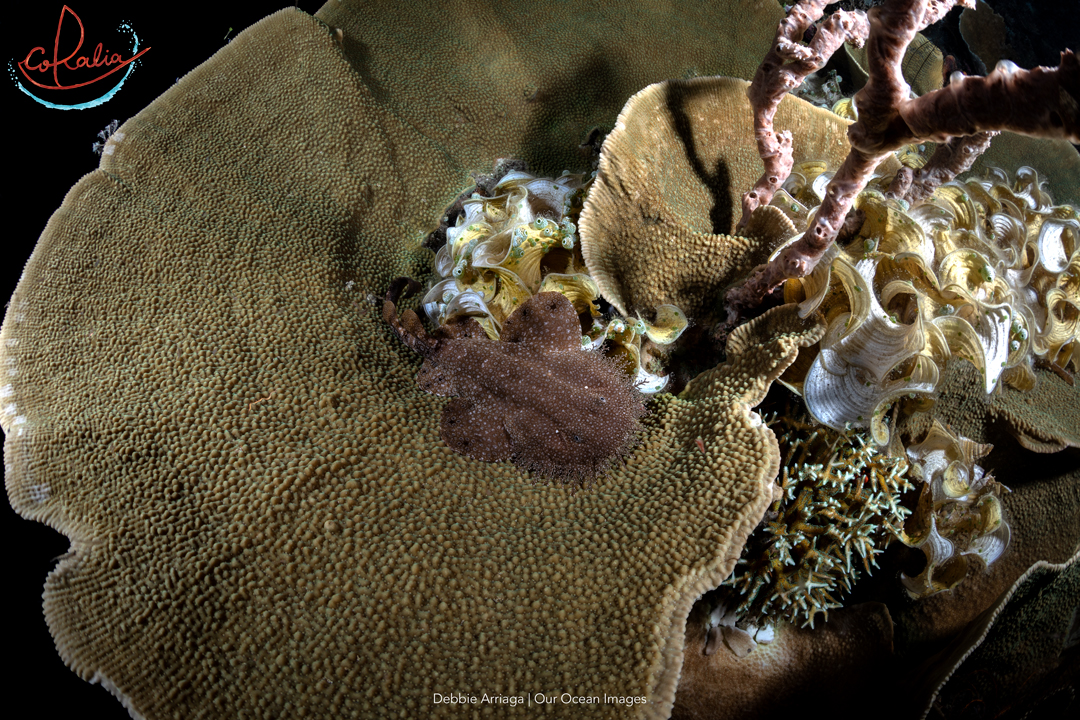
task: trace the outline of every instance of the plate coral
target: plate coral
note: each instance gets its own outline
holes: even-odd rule
[[[946,678],[987,624],[981,614],[1039,594],[1017,580],[1039,559],[1061,564],[1074,554],[1080,517],[1070,374],[1076,370],[1075,223],[1054,187],[1077,188],[1072,155],[1044,189],[1040,174],[1022,172],[948,184],[924,205],[904,207],[873,187],[859,201],[869,223],[816,274],[786,286],[790,301],[710,338],[724,289],[800,233],[845,145],[846,120],[795,101],[781,103],[815,167],[732,234],[739,195],[759,172],[743,81],[695,77],[704,73],[752,75],[783,13],[777,2],[660,5],[532,2],[484,6],[445,1],[424,14],[397,3],[328,2],[316,18],[287,9],[250,28],[109,137],[99,168],[76,184],[45,230],[6,312],[1,338],[7,494],[19,514],[61,530],[72,542],[45,584],[44,611],[61,657],[81,678],[103,684],[137,717],[402,717],[461,714],[433,696],[561,697],[551,715],[577,716],[572,698],[624,698],[597,706],[596,717],[698,717],[783,711],[840,676],[848,686],[829,700],[834,712],[880,706],[882,697],[953,700]],[[548,402],[556,418],[593,369],[546,356],[614,348],[630,361],[614,384],[626,390],[651,371],[650,345],[696,338],[710,361],[676,394],[656,392],[644,416],[633,392],[607,450],[552,470],[550,438],[536,439],[535,406]],[[532,168],[462,205],[461,223],[444,213],[476,172],[509,155]],[[593,186],[596,207],[572,219],[590,176],[557,173],[587,164],[589,139],[614,126]],[[416,306],[382,301],[398,276],[431,277],[431,292]],[[815,414],[776,421],[760,405],[789,402],[800,392]],[[479,457],[455,451],[493,427],[510,439]],[[544,469],[559,477],[596,474],[588,488],[535,481]],[[520,313],[552,302],[557,320],[545,329]],[[530,388],[523,403],[491,377],[512,375]],[[446,249],[434,255],[424,241],[445,216]],[[1021,444],[1004,464],[983,446],[1012,439]],[[565,388],[549,398],[535,391],[550,368]],[[717,590],[746,590],[748,602],[709,603]],[[1054,628],[1068,627],[1067,614],[1053,601]],[[492,713],[529,715],[506,700]],[[1006,640],[1025,619],[998,626]]]

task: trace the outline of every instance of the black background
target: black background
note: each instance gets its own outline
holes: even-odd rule
[[[6,124],[7,187],[2,256],[3,302],[7,302],[42,230],[73,184],[98,166],[99,157],[91,151],[98,134],[113,118],[124,123],[184,75],[210,57],[240,31],[291,2],[213,3],[203,1],[180,3],[66,1],[82,21],[86,33],[80,54],[92,54],[96,43],[130,58],[131,38],[116,31],[123,20],[137,32],[141,48],[149,47],[115,97],[97,107],[83,110],[48,109],[16,89],[11,70],[33,47],[43,46],[50,57],[63,2],[30,2],[6,5],[1,57],[6,69],[1,100]],[[0,506],[4,553],[2,601],[4,613],[3,666],[0,682],[4,718],[72,718],[118,720],[130,715],[102,686],[85,683],[63,665],[43,619],[41,595],[46,576],[59,556],[68,551],[68,539],[44,525],[21,519],[4,499]],[[55,103],[72,104],[100,96],[118,82],[121,71],[82,90],[38,92],[40,96]],[[68,15],[63,26],[60,58],[79,41],[78,25]],[[70,84],[95,77],[95,72],[66,73],[61,69],[61,83]],[[300,2],[299,8],[314,15],[322,1]]]

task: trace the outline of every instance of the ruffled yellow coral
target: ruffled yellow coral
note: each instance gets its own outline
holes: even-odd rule
[[[1000,171],[985,180],[950,183],[939,188],[930,199],[910,209],[872,187],[861,194],[856,206],[867,216],[857,238],[804,279],[789,282],[785,290],[788,300],[801,300],[803,314],[822,309],[830,326],[807,376],[789,384],[803,394],[811,414],[833,429],[868,428],[881,446],[889,441],[884,411],[901,395],[934,392],[945,365],[953,355],[973,363],[982,374],[986,393],[992,392],[1002,379],[1021,390],[1034,385],[1033,358],[1063,367],[1080,367],[1080,224],[1075,207],[1053,205],[1030,168],[1021,168],[1012,184]],[[818,188],[830,174],[816,165],[804,164],[772,202],[802,227],[821,196]]]
[[[447,229],[445,245],[438,251],[435,262],[436,273],[444,279],[433,286],[423,298],[424,308],[432,322],[440,324],[460,315],[474,316],[492,339],[497,339],[502,325],[516,307],[540,290],[545,268],[563,275],[561,286],[574,289],[572,300],[577,311],[598,314],[594,302],[599,295],[596,285],[588,278],[579,252],[574,252],[577,242],[575,219],[590,178],[567,173],[555,180],[535,177],[523,171],[510,171],[496,184],[494,197],[484,197],[476,193],[462,203],[463,211],[455,226]]]
[[[820,351],[803,382],[803,394],[810,412],[822,423],[836,429],[852,426],[868,427],[879,445],[888,444],[889,432],[884,422],[884,410],[896,399],[907,394],[932,392],[940,376],[932,358],[921,355],[929,344],[921,317],[917,313],[911,323],[901,322],[882,307],[897,295],[910,292],[911,288],[901,283],[891,283],[883,290],[881,303],[873,289],[873,279],[878,263],[876,259],[863,259],[854,267],[842,256],[833,262],[833,273],[839,278],[850,301],[849,311],[832,317]]]
[[[936,422],[922,442],[907,448],[907,456],[912,465],[911,476],[922,481],[922,490],[917,509],[901,539],[907,545],[921,549],[926,556],[926,567],[915,577],[902,576],[903,583],[913,597],[924,597],[955,586],[966,576],[969,555],[979,556],[987,566],[992,563],[1007,549],[1011,535],[1010,526],[1006,521],[1000,496],[1005,487],[997,482],[975,462],[991,450],[992,446],[978,443],[950,432]]]
[[[596,303],[601,291],[585,267],[578,242],[576,222],[592,178],[584,175],[565,173],[557,179],[540,178],[516,169],[505,175],[494,187],[495,194],[489,198],[476,193],[462,203],[463,212],[455,225],[446,230],[446,243],[436,254],[435,269],[440,278],[423,298],[423,308],[433,323],[443,324],[463,315],[477,320],[491,339],[498,339],[504,322],[516,308],[538,292],[555,291],[567,296],[580,316],[593,317],[593,326],[582,338],[582,346],[598,348],[608,340],[614,354],[625,358],[630,372],[637,374],[636,383],[641,392],[654,393],[663,389],[667,379],[642,367],[641,344],[644,337],[660,345],[673,343],[687,326],[686,316],[677,308],[668,304],[659,308],[651,325],[639,317],[611,319],[606,325],[599,323],[600,313]]]

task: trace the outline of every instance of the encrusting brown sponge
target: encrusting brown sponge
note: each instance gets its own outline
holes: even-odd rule
[[[414,312],[407,309],[399,321],[395,307],[400,281],[394,281],[383,305],[383,316],[404,343],[427,358],[416,380],[421,388],[436,395],[456,396],[443,411],[440,436],[453,451],[487,463],[510,459],[518,466],[558,480],[589,480],[606,471],[612,460],[626,455],[641,428],[639,419],[644,413],[643,399],[619,365],[595,351],[582,350],[580,321],[571,301],[558,292],[541,292],[522,303],[506,320],[499,342],[492,341],[473,320],[454,337],[428,337]]]
[[[384,48],[350,33],[397,33],[395,23],[354,21],[341,34],[296,10],[284,10],[251,27],[124,125],[106,144],[100,167],[74,186],[45,231],[12,298],[1,335],[8,494],[19,514],[54,526],[72,539],[72,554],[59,562],[45,589],[45,615],[64,661],[82,678],[96,678],[143,718],[460,716],[460,706],[432,705],[433,694],[554,692],[647,697],[646,705],[601,704],[595,717],[663,716],[670,712],[681,667],[684,623],[694,598],[727,576],[746,537],[763,515],[779,461],[776,440],[750,411],[773,379],[821,329],[784,314],[735,332],[742,344],[692,397],[659,399],[631,456],[585,492],[535,485],[514,465],[477,462],[448,450],[437,435],[442,400],[416,387],[417,357],[397,340],[366,298],[383,292],[393,276],[421,273],[431,262],[419,241],[466,182],[468,169],[489,167],[494,152],[524,157],[546,172],[563,157],[529,129],[538,122],[571,147],[594,123],[611,122],[626,93],[708,59],[712,47],[738,48],[752,32],[741,22],[729,40],[683,41],[691,23],[636,15],[632,8],[586,2],[571,6],[608,56],[630,58],[587,87],[619,98],[527,101],[515,85],[504,94],[522,99],[500,119],[487,81],[457,86],[414,58],[429,51],[465,75],[503,58],[511,81],[529,82],[511,69],[544,67],[567,88],[589,68],[589,48],[518,43],[515,27],[548,41],[569,24],[555,11],[525,13],[498,27],[506,42],[492,44],[475,24],[481,13],[404,11],[410,23],[444,23],[421,47],[394,46],[389,70]],[[417,73],[440,89],[430,102],[492,113],[462,121],[399,92]],[[655,57],[640,51],[646,36],[658,43]],[[580,707],[559,704],[553,714],[578,715]],[[520,706],[494,708],[499,714],[529,714]],[[726,28],[713,17],[701,27]]]

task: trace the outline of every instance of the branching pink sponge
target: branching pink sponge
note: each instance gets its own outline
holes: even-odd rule
[[[1022,70],[1004,60],[988,77],[965,77],[955,74],[947,86],[916,98],[909,98],[910,90],[900,71],[904,52],[918,31],[939,19],[955,5],[971,6],[971,0],[889,0],[869,12],[869,33],[866,43],[869,80],[854,98],[860,116],[848,133],[852,150],[828,185],[822,205],[801,238],[727,294],[726,302],[731,316],[756,305],[784,280],[808,275],[838,235],[856,198],[887,154],[915,141],[929,140],[942,143],[954,137],[1005,130],[1036,137],[1061,138],[1080,143],[1080,64],[1072,50],[1063,51],[1059,67]],[[757,72],[749,93],[755,111],[758,145],[767,172],[744,201],[744,222],[753,208],[768,201],[768,188],[779,188],[790,171],[790,162],[784,164],[785,138],[775,139],[769,110],[789,88],[791,77],[802,73],[801,65],[822,48],[838,48],[841,35],[857,37],[859,32],[844,30],[845,22],[828,19],[818,32],[810,47],[797,44],[799,36],[829,3],[822,0],[801,0],[779,26],[773,47]],[[796,69],[788,73],[776,64],[785,60]],[[850,19],[847,24],[857,29],[858,23]]]

